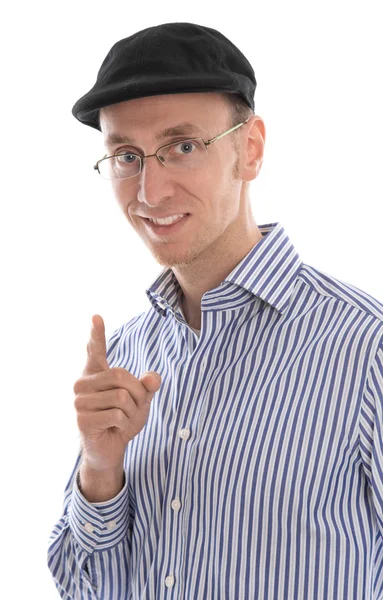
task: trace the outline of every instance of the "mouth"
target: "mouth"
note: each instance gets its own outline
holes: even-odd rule
[[[141,217],[145,223],[148,228],[157,235],[169,235],[179,230],[184,227],[188,220],[191,215],[190,213],[186,213],[182,218],[175,222],[168,225],[162,225],[156,224],[147,218]]]

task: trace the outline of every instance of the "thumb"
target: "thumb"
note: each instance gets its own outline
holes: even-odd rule
[[[92,326],[89,341],[87,345],[87,359],[86,366],[83,372],[82,376],[92,375],[110,368],[106,358],[106,348],[105,327],[103,319],[100,315],[92,315]]]
[[[153,371],[149,371],[141,375],[139,379],[144,385],[149,392],[153,394],[158,391],[161,385],[161,381],[162,381],[161,377],[158,373]]]

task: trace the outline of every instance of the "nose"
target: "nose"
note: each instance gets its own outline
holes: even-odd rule
[[[141,172],[137,177],[138,189],[137,198],[139,202],[145,203],[149,206],[156,207],[163,202],[163,198],[167,196],[171,197],[174,193],[174,183],[172,183],[172,179],[170,171],[162,164],[155,155],[144,158]]]

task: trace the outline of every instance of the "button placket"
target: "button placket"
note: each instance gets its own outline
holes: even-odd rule
[[[186,427],[179,430],[178,434],[181,439],[185,440],[189,439],[191,433],[189,428]],[[182,505],[180,500],[178,496],[172,500],[171,505],[172,509],[177,512],[179,511]],[[175,583],[175,579],[173,575],[168,575],[165,579],[165,585],[168,587],[173,587]]]

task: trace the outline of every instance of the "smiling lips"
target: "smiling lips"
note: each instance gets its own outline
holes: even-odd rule
[[[186,214],[186,213],[182,214],[179,214],[167,217],[159,218],[148,218],[148,220],[155,223],[155,224],[164,225],[169,225],[178,221],[183,218]]]
[[[176,215],[177,218],[174,221],[170,220],[169,224],[166,224],[166,218],[165,220],[165,224],[158,224],[147,218],[143,219],[145,220],[147,226],[157,235],[166,234],[170,234],[176,231],[183,226],[183,225],[187,220],[190,215],[188,213],[183,215]]]

